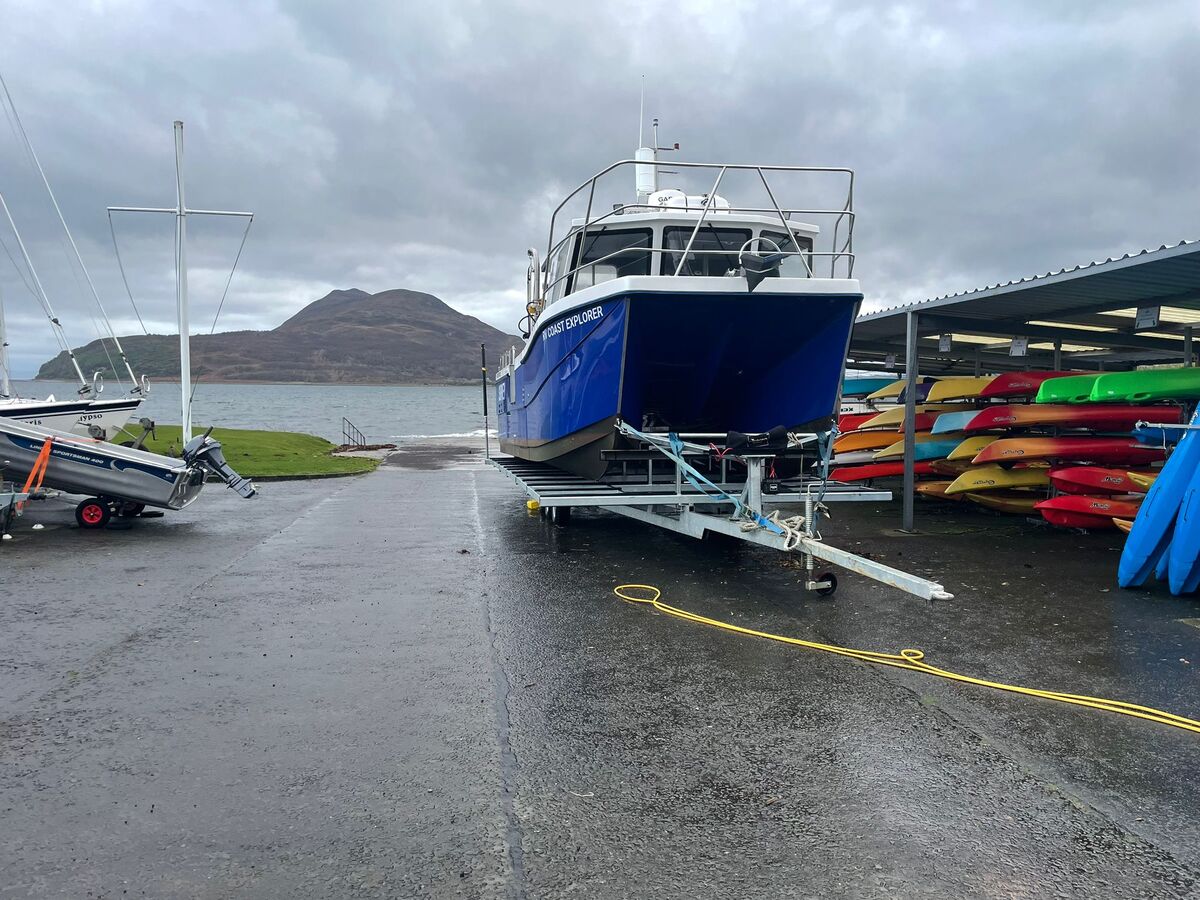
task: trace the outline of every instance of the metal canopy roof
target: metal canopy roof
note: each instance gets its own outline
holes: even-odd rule
[[[1186,242],[1126,256],[863,315],[857,320],[850,348],[850,369],[886,368],[887,356],[895,354],[896,366],[903,363],[908,312],[918,313],[920,371],[924,374],[1001,371],[1031,367],[1048,368],[1055,364],[1055,342],[1061,346],[1057,368],[1126,369],[1139,365],[1183,362],[1191,357],[1191,328],[1200,328],[1200,242]],[[1137,308],[1161,307],[1157,325],[1135,329]],[[1013,337],[1029,338],[1026,356],[1009,356]],[[939,336],[952,335],[952,351],[939,352]]]

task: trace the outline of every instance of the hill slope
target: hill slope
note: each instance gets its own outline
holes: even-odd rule
[[[337,383],[477,383],[479,376],[479,343],[487,344],[490,369],[494,369],[499,352],[521,341],[452,308],[431,294],[399,289],[372,294],[356,289],[334,291],[309,305],[271,331],[244,331],[192,336],[192,374],[208,382],[231,381]],[[157,378],[177,379],[180,367],[177,335],[134,335],[120,339],[137,373]],[[100,340],[74,350],[86,374],[99,370],[113,374]],[[65,352],[41,366],[37,378],[69,380],[75,376]]]

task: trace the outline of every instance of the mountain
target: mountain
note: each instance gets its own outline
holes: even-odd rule
[[[191,347],[193,376],[208,382],[222,381],[405,384],[477,384],[479,377],[479,344],[487,344],[489,370],[494,372],[499,353],[521,341],[454,309],[432,295],[398,288],[373,294],[358,289],[337,290],[313,302],[271,331],[241,331],[192,336]],[[132,335],[120,339],[137,375],[177,380],[179,371],[178,335]],[[98,370],[114,378],[104,346],[98,340],[74,351],[86,375]],[[61,353],[40,367],[38,379],[71,380],[75,376],[66,353]]]

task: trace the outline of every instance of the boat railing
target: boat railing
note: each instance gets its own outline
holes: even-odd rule
[[[671,254],[682,257],[672,275],[687,274],[680,272],[687,258],[705,255],[713,255],[729,257],[738,255],[738,250],[706,249],[691,249],[689,250],[632,246],[617,250],[569,270],[545,285],[543,296],[548,296],[555,286],[589,269],[593,271],[593,283],[595,267],[602,264],[606,261],[620,256],[634,254],[644,254],[654,256],[661,254]],[[843,259],[848,257],[852,268],[853,254],[842,251],[818,251],[805,249],[796,251],[779,251],[779,255],[785,257],[799,257],[806,270],[806,277],[816,277],[813,273],[814,267],[810,259],[814,257]]]
[[[782,166],[720,163],[695,163],[653,160],[622,160],[610,165],[582,183],[559,203],[552,215],[546,257],[549,261],[579,229],[585,230],[630,210],[689,211],[694,209],[700,212],[674,275],[682,274],[689,256],[705,251],[694,250],[693,245],[709,214],[715,211],[721,218],[730,213],[751,213],[778,217],[786,234],[792,233],[790,215],[807,215],[832,220],[831,249],[823,252],[801,251],[829,259],[829,278],[837,277],[838,267],[842,266],[846,277],[853,277],[853,233],[855,217],[853,206],[854,173],[852,169],[837,167]],[[679,169],[716,172],[716,176],[702,203],[694,206],[675,207],[657,206],[644,203],[616,204],[609,210],[593,218],[597,187],[601,180],[615,171],[628,167],[668,168],[675,175]],[[845,200],[839,207],[806,209],[782,206],[777,200],[767,174],[830,176],[846,179]],[[750,172],[757,175],[770,205],[751,207],[716,207],[712,202],[728,172]],[[585,193],[587,197],[586,210],[581,223],[569,222],[565,235],[555,240],[560,218],[569,204]]]

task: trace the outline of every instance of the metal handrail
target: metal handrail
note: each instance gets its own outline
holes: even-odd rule
[[[342,417],[342,432],[344,444],[362,447],[367,445],[366,437],[347,417]]]
[[[580,265],[565,273],[545,286],[545,295],[562,281],[586,269],[593,268],[606,260],[625,254],[632,253],[661,254],[665,253],[685,255],[685,250],[678,249],[631,246],[614,251],[599,258]],[[830,251],[800,250],[798,251],[779,251],[786,256],[811,256],[845,258],[853,260],[854,254],[844,251]],[[687,255],[700,255],[704,254],[734,256],[737,251],[692,249]],[[805,260],[805,268],[811,275],[812,268]]]
[[[610,219],[624,215],[626,210],[645,210],[657,212],[667,211],[680,212],[700,211],[704,205],[676,207],[666,207],[649,204],[632,203],[619,205],[602,215],[587,221],[586,225],[572,226],[564,236],[551,246],[547,255],[547,260],[578,232]],[[731,213],[772,214],[781,211],[785,216],[796,215],[823,215],[849,219],[852,223],[857,214],[852,210],[844,209],[818,209],[750,207],[738,207],[731,206],[718,208],[722,216]],[[788,225],[806,223],[792,223]]]
[[[847,261],[846,277],[853,277],[854,258],[853,235],[855,216],[853,205],[854,171],[846,167],[786,166],[724,163],[694,163],[671,161],[626,159],[611,164],[581,183],[558,204],[552,213],[546,256],[547,265],[542,274],[542,296],[547,297],[552,287],[581,270],[602,261],[597,260],[578,266],[549,282],[548,262],[580,231],[587,231],[600,223],[605,223],[629,210],[650,210],[666,212],[699,210],[700,216],[674,274],[680,274],[689,255],[693,253],[692,245],[710,210],[714,208],[710,201],[725,174],[730,170],[756,172],[772,205],[768,207],[720,207],[720,214],[741,213],[776,215],[788,234],[793,233],[789,217],[793,215],[827,216],[834,219],[830,240],[832,251],[802,251],[830,259],[829,277],[835,277],[838,262],[844,257]],[[671,167],[675,169],[714,169],[718,172],[714,187],[698,206],[668,207],[641,203],[621,204],[593,219],[592,212],[596,197],[596,185],[599,179],[620,168],[630,166]],[[766,176],[767,172],[831,174],[847,176],[846,200],[841,209],[800,209],[780,206]],[[560,217],[567,205],[587,189],[587,208],[581,225],[571,225],[559,240],[554,238]],[[845,225],[845,236],[842,240],[843,221]]]

